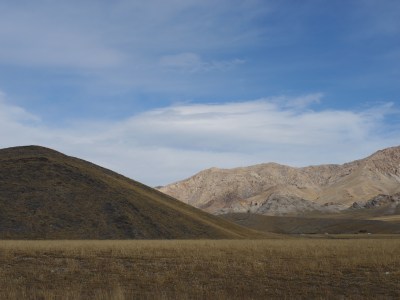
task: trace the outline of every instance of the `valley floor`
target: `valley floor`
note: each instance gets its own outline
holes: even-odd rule
[[[237,213],[233,214],[220,215],[227,220],[258,231],[267,233],[288,234],[355,234],[360,233],[383,234],[400,234],[400,215],[389,215],[369,216],[353,214],[348,214],[344,213],[340,214],[313,215],[304,217],[300,216],[270,216],[248,213]]]
[[[287,238],[262,240],[134,241],[0,241],[0,299],[169,299],[263,299],[267,298],[286,299],[310,298],[357,299],[400,299],[400,237],[395,235],[389,236],[359,236],[354,240],[347,234],[346,239],[336,236],[313,238]]]

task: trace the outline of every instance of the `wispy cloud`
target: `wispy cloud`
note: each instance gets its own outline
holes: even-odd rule
[[[298,109],[305,108],[313,104],[318,104],[320,103],[322,98],[323,98],[323,93],[316,93],[312,94],[309,94],[305,96],[287,99],[283,98],[279,101],[287,104],[285,105],[290,108],[296,108]]]
[[[0,103],[0,147],[31,144],[38,144],[52,147],[71,155],[79,156],[122,173],[134,179],[153,185],[163,184],[184,178],[202,169],[213,166],[230,167],[273,161],[296,166],[323,163],[345,162],[362,157],[384,147],[395,145],[400,139],[399,128],[388,127],[385,122],[385,118],[391,115],[395,108],[393,104],[387,103],[357,111],[345,110],[316,110],[304,105],[321,101],[322,94],[311,94],[296,98],[282,97],[218,104],[186,104],[169,106],[144,112],[121,121],[111,122],[100,121],[96,122],[80,121],[60,129],[53,129],[44,125],[39,118],[19,107],[9,104],[3,99]]]
[[[40,121],[40,118],[28,112],[24,109],[18,106],[11,105],[6,103],[6,95],[1,90],[0,92],[0,124],[3,123],[2,125],[8,125],[8,122],[13,123],[15,122],[24,124],[32,122],[36,122]],[[2,126],[2,127],[6,129],[6,127]]]
[[[166,55],[161,57],[160,61],[160,65],[168,70],[175,71],[190,72],[188,73],[205,72],[215,70],[223,71],[228,70],[238,65],[245,63],[244,59],[236,59],[229,61],[206,61],[202,60],[200,56],[194,53],[181,53],[174,55]]]
[[[57,67],[66,67],[77,69],[119,68],[124,70],[145,62],[148,67],[151,60],[157,61],[160,51],[179,52],[175,56],[165,57],[160,60],[167,64],[192,64],[203,69],[218,68],[233,62],[217,61],[203,62],[198,55],[190,52],[180,53],[181,49],[196,49],[196,51],[222,50],[234,46],[239,46],[241,42],[249,42],[252,29],[247,28],[247,35],[232,22],[224,23],[234,17],[243,26],[254,17],[258,1],[243,2],[235,1],[237,5],[228,5],[229,1],[214,2],[210,1],[165,1],[154,0],[145,2],[135,1],[116,1],[109,5],[104,4],[100,5],[95,1],[82,2],[78,1],[58,2],[40,1],[33,3],[25,0],[25,5],[0,3],[0,38],[2,45],[0,49],[0,63],[14,64],[28,66]],[[226,14],[224,18],[220,18],[222,13]]]
[[[396,101],[391,91],[396,91],[398,72],[398,43],[395,37],[399,30],[398,1],[354,1],[341,5],[335,2],[301,1],[295,3],[257,0],[167,0],[132,1],[128,0],[104,1],[45,1],[22,1],[0,1],[0,86],[9,93],[41,111],[40,106],[51,105],[56,119],[74,118],[78,107],[82,115],[93,117],[94,113],[90,109],[106,114],[110,106],[114,107],[115,115],[127,116],[135,111],[126,112],[126,107],[156,107],[160,101],[165,105],[174,101],[192,99],[199,101],[210,101],[214,99],[252,99],[271,94],[303,94],[315,89],[334,97],[345,107],[351,95],[355,101],[362,102],[365,97]],[[375,40],[365,47],[365,34],[371,33]],[[293,103],[286,106],[306,106],[313,99],[300,103]],[[71,109],[66,108],[61,101],[68,101]],[[380,94],[371,96],[379,88]]]
[[[112,67],[121,64],[124,56],[121,51],[109,44],[110,40],[104,38],[104,34],[95,27],[90,26],[84,19],[90,11],[90,6],[73,7],[75,5],[64,5],[47,2],[47,5],[40,1],[36,3],[26,2],[22,9],[20,5],[0,4],[0,38],[2,45],[0,49],[0,63],[28,67],[62,67],[80,70],[85,69]],[[95,24],[99,20],[93,20]]]

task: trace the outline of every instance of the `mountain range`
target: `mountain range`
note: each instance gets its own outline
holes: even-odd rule
[[[214,168],[203,171],[186,180],[160,188],[162,192],[84,160],[68,156],[54,150],[38,146],[26,146],[0,149],[0,239],[209,239],[256,238],[269,236],[273,233],[357,233],[361,232],[382,233],[400,233],[400,147],[384,149],[366,158],[341,165],[327,165],[295,168],[272,163],[228,170]]]
[[[383,200],[400,192],[400,147],[391,147],[377,152],[366,158],[343,164],[331,164],[296,168],[275,163],[269,163],[231,169],[209,168],[187,179],[158,188],[160,191],[193,206],[214,214],[241,213],[248,212],[257,214],[277,216],[284,215],[303,215],[315,212],[322,213],[336,213],[351,210],[385,207],[383,214],[389,214],[398,212],[400,202],[399,197],[393,196],[390,201]]]

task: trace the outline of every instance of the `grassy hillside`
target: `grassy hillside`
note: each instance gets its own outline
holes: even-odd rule
[[[210,215],[176,200],[149,187],[83,160],[70,157],[46,148],[35,146],[0,149],[0,239],[159,239],[202,238],[231,238],[254,237],[258,234],[227,221]]]

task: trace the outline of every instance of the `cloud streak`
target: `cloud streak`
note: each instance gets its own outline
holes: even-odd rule
[[[248,28],[246,35],[232,22],[233,18],[243,26],[250,23],[255,16],[258,1],[243,2],[238,0],[235,6],[228,1],[216,3],[212,1],[165,1],[153,0],[144,2],[119,0],[108,5],[104,3],[100,5],[95,1],[71,1],[63,3],[40,1],[33,3],[25,1],[23,5],[0,3],[0,39],[2,43],[0,50],[0,62],[13,65],[52,67],[66,67],[77,71],[97,69],[118,69],[122,72],[144,63],[149,67],[152,61],[171,61],[194,64],[202,69],[218,68],[222,65],[233,63],[225,60],[208,62],[202,61],[198,54],[181,52],[175,55],[175,59],[159,52],[176,52],[186,48],[202,52],[218,49],[219,51],[248,42],[255,37],[251,33],[254,29]],[[219,18],[224,13],[224,19]],[[158,67],[153,62],[152,67]]]
[[[240,59],[236,59],[229,61],[206,61],[202,60],[200,56],[194,53],[181,53],[174,55],[166,55],[161,57],[160,61],[160,65],[167,70],[186,72],[192,73],[201,72],[205,72],[214,70],[225,71],[230,69],[238,65],[245,63],[245,61]]]
[[[115,122],[87,121],[76,122],[66,127],[55,129],[45,126],[38,117],[31,114],[22,108],[7,103],[4,99],[0,100],[0,147],[31,144],[37,144],[51,147],[75,156],[81,157],[122,173],[132,178],[151,185],[164,184],[187,177],[202,169],[214,166],[221,167],[235,167],[271,161],[297,166],[324,163],[341,163],[362,157],[384,147],[395,145],[400,139],[399,128],[388,128],[384,119],[392,114],[395,108],[392,104],[388,103],[358,111],[344,110],[317,110],[311,105],[321,101],[322,94],[311,94],[300,97],[274,97],[249,101],[214,104],[188,104],[174,105],[151,110],[132,116],[124,120]]]
[[[200,102],[209,102],[216,98],[222,101],[259,98],[266,95],[287,93],[306,94],[313,90],[322,91],[346,108],[351,100],[356,102],[386,99],[394,100],[397,92],[398,62],[398,43],[395,36],[400,28],[396,0],[378,4],[374,1],[351,1],[345,5],[318,3],[314,1],[303,1],[295,3],[255,0],[201,0],[97,1],[29,1],[0,1],[0,86],[25,106],[39,112],[48,109],[55,115],[54,119],[64,121],[71,118],[82,117],[96,118],[96,113],[106,114],[112,106],[115,118],[135,114],[135,108],[146,109],[188,99]],[[303,103],[287,103],[288,107],[316,104],[313,99],[302,99]],[[364,36],[372,32],[372,36]]]
[[[0,4],[0,39],[2,43],[0,50],[0,63],[11,65],[38,67],[62,67],[80,70],[87,69],[110,68],[118,65],[122,62],[124,54],[108,43],[109,39],[105,40],[103,35],[96,29],[91,27],[84,21],[85,13],[90,12],[90,6],[82,6],[78,8],[68,5],[55,5],[49,2],[45,5],[37,3],[25,3],[24,10],[19,6]],[[94,20],[96,24],[98,20]],[[96,16],[101,17],[101,14]]]

